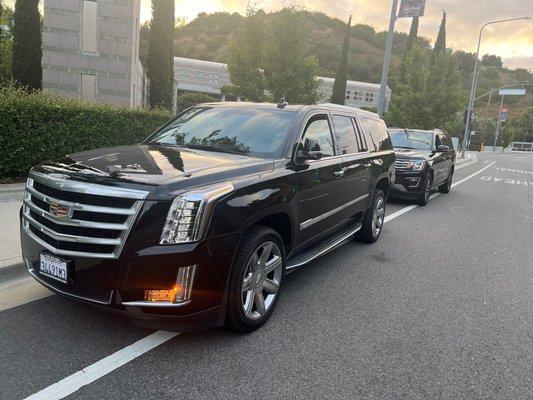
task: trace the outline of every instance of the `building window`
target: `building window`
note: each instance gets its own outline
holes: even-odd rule
[[[351,97],[351,92],[349,89],[346,93],[346,98],[348,101]]]
[[[354,94],[354,100],[358,102],[361,102],[363,99],[363,92],[359,91],[355,91]]]
[[[366,93],[365,100],[367,102],[373,102],[374,100],[374,94],[372,93]]]
[[[95,102],[95,89],[96,79],[95,75],[83,74],[81,76],[81,98],[86,101],[91,102]]]
[[[82,33],[82,51],[96,53],[97,51],[97,2],[88,0],[83,0],[83,10]]]

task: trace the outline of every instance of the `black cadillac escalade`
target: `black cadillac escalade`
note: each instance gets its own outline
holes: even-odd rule
[[[272,314],[279,296],[284,274],[305,264],[357,235],[361,240],[372,243],[379,239],[384,219],[386,197],[394,182],[394,153],[384,122],[372,113],[335,105],[302,106],[237,103],[202,104],[186,110],[138,145],[93,150],[71,155],[61,160],[41,164],[31,170],[27,182],[21,219],[23,257],[29,272],[36,280],[57,293],[123,313],[142,325],[182,330],[195,330],[224,325],[236,331],[251,331],[262,325]]]

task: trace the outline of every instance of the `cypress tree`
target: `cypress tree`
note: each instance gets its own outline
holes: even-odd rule
[[[335,79],[331,101],[332,103],[337,104],[344,105],[346,97],[347,77],[347,73],[348,53],[350,40],[351,30],[351,15],[346,28],[345,36],[343,43],[339,65]]]
[[[418,37],[419,21],[419,17],[413,17],[412,22],[408,38],[407,39],[406,46],[403,57],[401,66],[400,75],[400,82],[403,82],[405,78],[405,66],[407,57],[414,44],[417,37]]]
[[[438,34],[433,51],[435,54],[444,52],[446,49],[446,18],[447,14],[443,9],[443,16],[441,24],[439,30]]]
[[[149,45],[149,58],[147,75],[150,80],[150,102],[152,107],[162,107],[168,109],[172,109],[173,87],[173,81],[174,75],[173,71],[174,21],[175,6],[173,0],[152,0],[152,15]]]
[[[40,16],[38,8],[39,0],[16,0],[14,17],[12,71],[14,81],[21,87],[25,87],[30,90],[38,90],[42,89],[42,68],[41,64],[42,56],[42,38]]]

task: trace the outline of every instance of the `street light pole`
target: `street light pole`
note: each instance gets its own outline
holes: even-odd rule
[[[475,93],[477,86],[478,77],[479,57],[481,41],[483,32],[486,27],[490,25],[500,23],[513,21],[520,20],[528,20],[532,18],[528,17],[521,17],[519,18],[515,18],[502,20],[492,21],[485,23],[480,29],[474,69],[470,94],[467,112],[467,116],[465,126],[462,148],[462,158],[465,158],[466,154],[470,125],[470,121],[472,114],[474,102]]]
[[[398,0],[393,0],[391,15],[388,34],[387,39],[385,55],[383,68],[382,72],[380,89],[378,101],[378,114],[383,117],[385,110],[386,98],[385,100],[389,72],[390,66],[395,24],[397,17]]]

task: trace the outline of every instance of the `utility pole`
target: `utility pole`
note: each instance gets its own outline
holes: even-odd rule
[[[378,113],[382,118],[385,112],[386,99],[385,99],[388,80],[390,66],[395,24],[397,18],[398,0],[393,0],[392,5],[391,15],[388,34],[387,38],[385,55],[384,62],[381,79],[381,83],[378,101]]]

